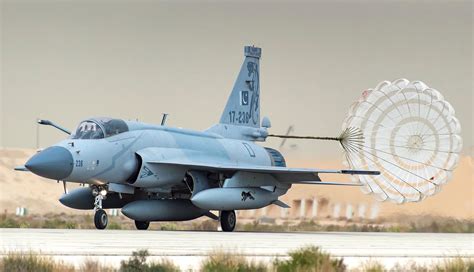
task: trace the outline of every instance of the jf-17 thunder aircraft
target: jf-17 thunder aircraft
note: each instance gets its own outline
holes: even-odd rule
[[[135,221],[136,229],[147,230],[151,221],[178,221],[191,220],[204,216],[219,220],[223,231],[233,231],[237,223],[235,210],[258,209],[272,204],[285,208],[290,207],[279,199],[295,184],[361,185],[354,183],[322,182],[319,173],[378,175],[379,171],[357,170],[331,170],[296,168],[287,167],[283,155],[277,150],[259,145],[255,142],[264,142],[269,134],[270,121],[266,116],[260,121],[260,95],[259,62],[261,55],[261,48],[247,45],[244,49],[245,59],[219,122],[204,131],[198,131],[167,126],[165,114],[160,125],[110,118],[92,118],[82,121],[73,133],[49,120],[37,120],[40,124],[53,126],[71,135],[64,140],[37,153],[16,170],[30,171],[38,176],[63,182],[66,192],[58,201],[70,208],[95,211],[94,222],[97,229],[105,229],[109,220],[104,209],[119,208],[124,215]],[[66,182],[89,184],[67,192]]]

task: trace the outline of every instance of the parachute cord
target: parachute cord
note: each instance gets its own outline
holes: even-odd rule
[[[343,149],[348,153],[357,152],[361,150],[364,143],[364,139],[363,132],[359,128],[353,127],[348,127],[337,137],[313,136],[297,136],[289,135],[269,134],[268,137],[271,137],[287,139],[300,139],[319,140],[338,141]]]
[[[328,137],[310,136],[297,136],[285,135],[273,134],[269,134],[268,137],[282,138],[287,139],[304,139],[321,140],[325,140],[340,141],[340,138],[338,137]]]

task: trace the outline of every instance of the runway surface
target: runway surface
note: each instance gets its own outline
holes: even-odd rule
[[[148,249],[154,260],[163,257],[169,258],[177,263],[184,269],[197,268],[203,259],[210,251],[219,250],[229,251],[259,260],[272,261],[275,257],[286,258],[289,251],[305,246],[312,245],[317,246],[337,257],[344,257],[345,263],[350,267],[357,267],[360,263],[370,259],[381,261],[387,266],[412,260],[419,263],[431,263],[445,259],[458,257],[469,258],[474,258],[474,234],[407,233],[349,233],[345,232],[283,233],[232,232],[234,233],[194,231],[167,231],[89,230],[39,229],[0,229],[0,254],[4,255],[9,252],[26,251],[33,251],[56,258],[79,264],[86,258],[94,258],[110,265],[119,266],[119,261],[128,258],[133,251],[140,249]]]

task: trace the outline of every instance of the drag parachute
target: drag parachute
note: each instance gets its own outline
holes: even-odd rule
[[[378,200],[383,201],[388,200],[399,203],[419,201],[438,192],[443,184],[447,183],[452,178],[452,172],[457,165],[462,147],[461,127],[453,108],[437,90],[430,88],[421,81],[409,81],[405,79],[400,79],[393,82],[386,81],[382,82],[373,89],[366,90],[358,100],[351,106],[342,126],[342,133],[337,137],[303,136],[268,134],[268,137],[274,137],[290,139],[302,139],[338,141],[343,149],[345,164],[352,169],[374,171],[380,171],[380,175],[352,175],[353,181],[362,183],[364,192],[376,195]]]
[[[386,81],[382,82],[376,87],[363,92],[361,97],[351,106],[347,116],[342,125],[343,133],[339,139],[344,151],[344,157],[347,164],[352,168],[357,169],[378,170],[382,173],[377,176],[354,175],[353,179],[364,184],[363,192],[375,194],[380,201],[390,200],[398,203],[419,201],[438,192],[441,186],[451,179],[452,173],[458,162],[460,152],[462,148],[461,127],[453,108],[437,90],[430,88],[421,81],[409,81],[405,79],[400,79],[393,82]]]

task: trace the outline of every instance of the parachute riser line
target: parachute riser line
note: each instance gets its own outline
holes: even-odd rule
[[[295,136],[283,135],[273,134],[269,134],[268,137],[282,138],[289,139],[302,139],[321,140],[326,140],[339,141],[342,140],[338,137],[327,137],[309,136]]]
[[[338,141],[342,147],[346,152],[355,152],[360,151],[364,143],[364,136],[362,131],[358,128],[352,127],[348,127],[337,137],[313,136],[297,136],[287,135],[269,134],[268,137],[282,138],[287,139],[298,139],[319,140]]]

